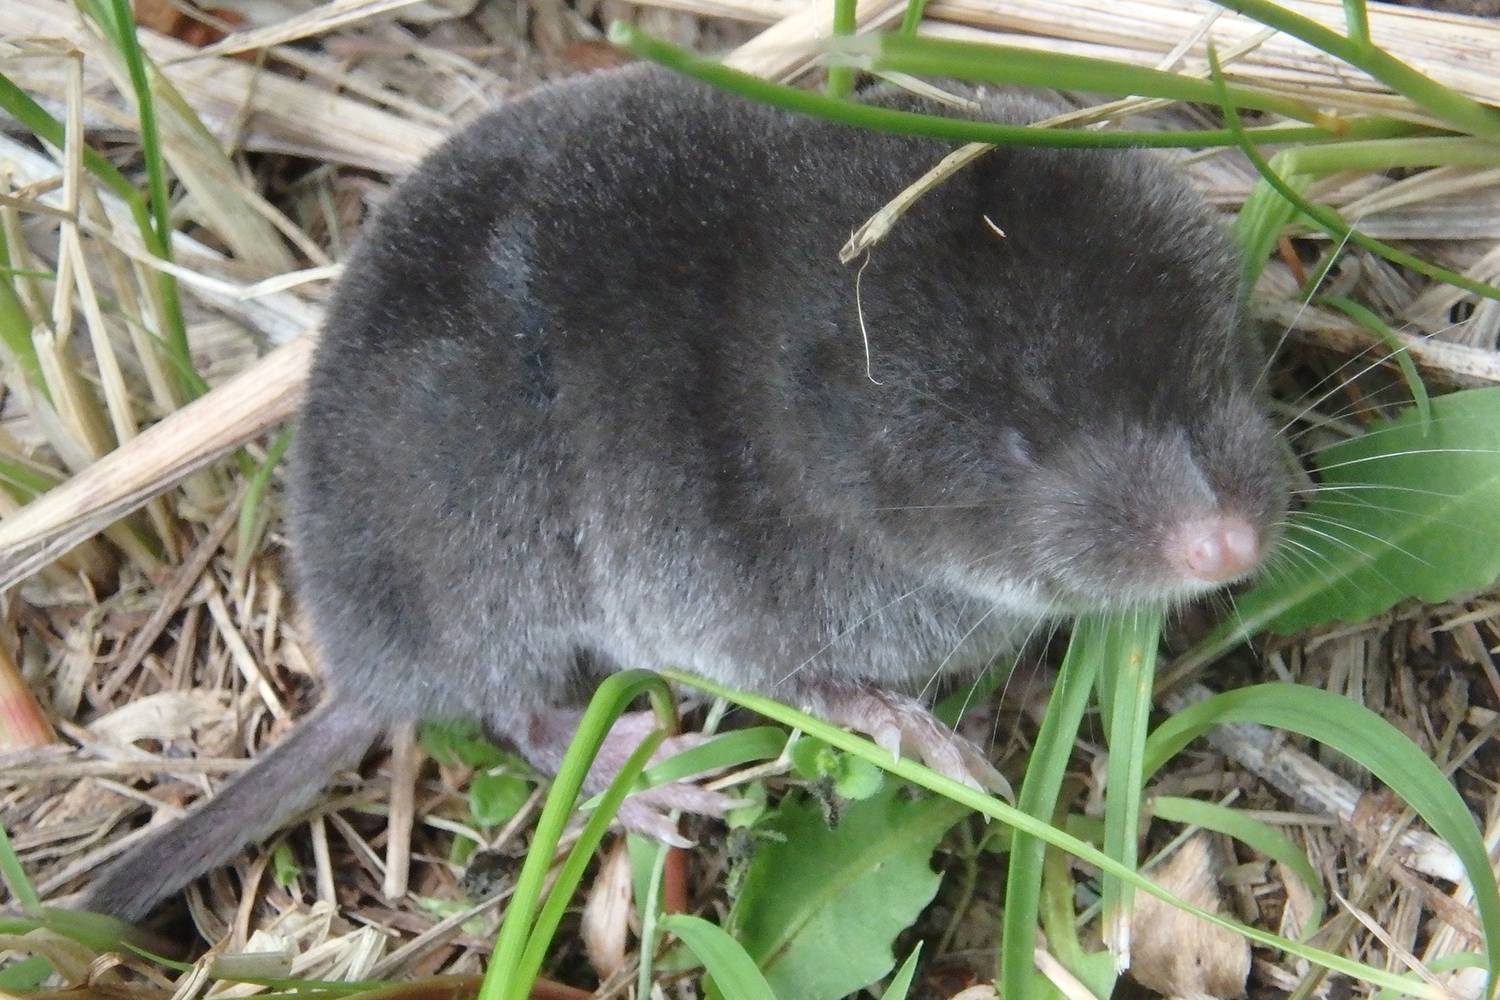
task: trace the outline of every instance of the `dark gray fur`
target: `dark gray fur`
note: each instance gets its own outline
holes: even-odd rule
[[[1236,259],[1221,227],[1176,172],[1146,153],[995,150],[923,199],[874,252],[858,283],[874,379],[867,378],[853,267],[835,259],[850,231],[949,150],[945,144],[836,126],[746,103],[655,69],[639,67],[548,86],[500,108],[449,140],[393,197],[349,263],[314,364],[293,469],[293,528],[301,587],[332,686],[330,705],[202,811],[130,855],[94,888],[91,905],[131,917],[228,856],[251,833],[275,825],[392,723],[431,716],[474,715],[541,761],[557,747],[532,745],[533,711],[578,703],[598,673],[671,664],[796,703],[821,704],[867,685],[916,691],[936,672],[971,673],[1050,619],[1110,606],[1179,600],[1203,589],[1164,563],[1159,543],[1175,523],[1220,509],[1242,514],[1269,536],[1284,510],[1286,487],[1252,388],[1261,361],[1241,331]],[[987,117],[1026,122],[1056,110],[1031,98],[992,101]]]

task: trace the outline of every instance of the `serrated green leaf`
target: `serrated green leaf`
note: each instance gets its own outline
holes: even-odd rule
[[[1329,448],[1317,456],[1323,485],[1306,509],[1295,514],[1263,583],[1236,600],[1236,615],[1208,640],[1196,658],[1214,655],[1246,636],[1266,629],[1285,634],[1333,621],[1361,622],[1412,596],[1435,605],[1458,593],[1489,587],[1500,574],[1500,408],[1500,387],[1459,392],[1432,400],[1432,421],[1423,423],[1414,411],[1376,425],[1362,437]]]
[[[873,797],[850,805],[837,828],[828,828],[817,805],[805,800],[784,803],[767,825],[786,840],[763,843],[751,864],[729,924],[763,972],[778,1000],[837,1000],[878,980],[896,965],[891,948],[894,937],[912,923],[935,894],[939,881],[930,864],[931,854],[944,833],[968,812],[965,807],[943,798],[909,800],[894,782]]]

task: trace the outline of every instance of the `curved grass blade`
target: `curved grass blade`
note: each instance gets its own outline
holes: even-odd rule
[[[1348,224],[1338,212],[1330,207],[1310,202],[1279,176],[1255,146],[1239,118],[1237,110],[1226,86],[1214,47],[1210,45],[1208,51],[1213,84],[1219,94],[1221,110],[1241,149],[1267,183],[1289,203],[1336,241],[1347,240],[1396,264],[1410,268],[1432,279],[1444,282],[1485,297],[1500,300],[1500,289],[1462,274],[1432,264],[1362,233]]]
[[[1211,830],[1231,836],[1284,866],[1295,875],[1313,897],[1314,902],[1299,937],[1306,941],[1320,926],[1326,907],[1326,898],[1320,878],[1305,853],[1297,844],[1274,827],[1250,817],[1240,811],[1211,802],[1172,796],[1161,796],[1151,800],[1151,813],[1156,818]]]
[[[1306,17],[1266,0],[1222,0],[1222,5],[1277,30],[1302,40],[1327,54],[1361,69],[1426,110],[1462,130],[1489,140],[1500,140],[1500,112],[1442,85],[1397,59],[1355,32],[1346,37]]]
[[[1344,296],[1326,296],[1318,300],[1342,311],[1371,331],[1384,342],[1401,371],[1412,397],[1421,422],[1427,425],[1431,423],[1431,402],[1426,388],[1405,346],[1387,324],[1369,308]]]
[[[610,26],[609,40],[634,54],[724,89],[765,103],[851,125],[954,141],[1084,148],[1195,147],[1234,145],[1237,139],[1229,129],[1182,131],[1123,131],[1072,129],[1041,129],[906,112],[847,101],[774,83],[727,67],[718,62],[657,39],[622,21]],[[1373,138],[1432,133],[1428,130],[1405,123],[1375,119],[1350,122],[1341,136],[1314,126],[1269,127],[1244,130],[1251,139],[1269,142],[1329,142],[1341,138]]]
[[[870,72],[899,72],[922,76],[951,76],[970,81],[1058,88],[1121,96],[1134,96],[1213,104],[1217,102],[1213,84],[1207,80],[1106,59],[994,44],[883,33],[873,33],[833,39],[827,45],[835,64],[852,65]],[[1271,112],[1340,134],[1350,121],[1335,118],[1304,102],[1280,94],[1254,88],[1229,87],[1230,99],[1240,108]]]
[[[738,942],[721,928],[701,918],[684,913],[661,918],[660,927],[681,939],[703,964],[725,1000],[777,1000],[755,962]]]
[[[608,823],[665,733],[662,729],[646,739],[622,768],[600,806],[590,818],[557,879],[545,907],[538,904],[558,844],[589,769],[613,723],[637,695],[648,694],[659,718],[674,731],[676,726],[675,706],[669,689],[658,675],[642,670],[628,670],[608,676],[598,688],[567,751],[541,815],[479,995],[479,1000],[526,1000],[546,946]]]
[[[1201,734],[1221,723],[1250,722],[1292,732],[1315,740],[1355,760],[1400,797],[1453,849],[1468,874],[1486,941],[1490,991],[1500,979],[1500,893],[1484,842],[1462,798],[1441,771],[1415,744],[1383,718],[1351,699],[1318,688],[1274,682],[1219,694],[1172,716],[1152,733],[1147,745],[1146,774],[1153,773]]]

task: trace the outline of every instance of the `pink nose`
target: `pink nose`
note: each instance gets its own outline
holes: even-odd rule
[[[1223,515],[1187,523],[1168,544],[1168,557],[1186,576],[1209,583],[1224,583],[1245,575],[1254,570],[1261,558],[1260,543],[1256,528],[1241,517]]]

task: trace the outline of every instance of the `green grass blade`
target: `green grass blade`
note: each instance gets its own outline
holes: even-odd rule
[[[684,913],[662,917],[659,926],[680,938],[702,963],[727,1000],[777,1000],[755,962],[738,942],[721,928],[701,918]]]
[[[1253,289],[1258,282],[1284,230],[1298,215],[1296,205],[1263,178],[1255,184],[1236,215],[1233,234],[1243,262],[1242,279],[1244,288]],[[1314,179],[1311,174],[1293,171],[1287,160],[1292,151],[1282,149],[1269,162],[1269,168],[1279,176],[1286,187],[1300,194]]]
[[[9,280],[0,279],[0,337],[4,342],[7,352],[15,359],[27,384],[46,398],[50,398],[31,334],[32,321],[25,308],[24,304]]]
[[[19,500],[24,503],[49,490],[59,482],[59,478],[47,475],[0,452],[0,481],[10,487],[12,494]]]
[[[913,113],[834,99],[825,95],[777,84],[727,67],[718,62],[647,35],[632,25],[617,21],[610,26],[609,40],[634,54],[753,100],[851,125],[960,142],[1090,148],[1166,147],[1171,148],[1235,145],[1235,134],[1229,129],[1182,131],[1122,131],[1075,129],[1042,129]],[[1351,122],[1342,136],[1314,126],[1275,127],[1245,130],[1252,140],[1271,142],[1327,142],[1339,138],[1382,138],[1402,135],[1431,134],[1429,130],[1394,121],[1371,119]]]
[[[925,12],[926,0],[908,0],[908,4],[899,29],[900,33],[907,36],[915,36]]]
[[[1343,0],[1346,25],[1346,35],[1352,44],[1362,47],[1371,43],[1367,10],[1364,0]]]
[[[1146,772],[1152,774],[1200,734],[1221,723],[1254,723],[1306,736],[1355,760],[1400,797],[1448,844],[1463,864],[1472,887],[1489,955],[1487,966],[1491,990],[1500,978],[1500,893],[1484,842],[1462,798],[1440,769],[1413,742],[1383,718],[1349,698],[1302,685],[1273,683],[1222,693],[1178,713],[1159,726],[1147,743]]]
[[[1211,830],[1231,836],[1284,866],[1300,881],[1313,898],[1313,906],[1299,937],[1305,941],[1319,929],[1326,906],[1326,899],[1321,880],[1304,851],[1292,840],[1273,826],[1254,819],[1237,810],[1201,800],[1162,795],[1151,800],[1151,812],[1155,818]]]
[[[721,771],[759,761],[773,760],[779,757],[787,745],[787,733],[777,728],[763,726],[717,734],[702,744],[689,748],[645,769],[631,791],[636,792],[690,778],[708,772]],[[579,808],[586,811],[598,808],[604,799],[602,793],[581,803]]]
[[[41,915],[41,905],[40,898],[26,873],[10,841],[4,825],[0,823],[0,874],[10,892],[11,898],[21,905],[22,910],[30,916],[37,917]]]
[[[525,982],[528,993],[540,971],[557,929],[572,902],[572,898],[609,826],[636,779],[667,734],[666,729],[658,729],[648,736],[632,753],[606,792],[600,806],[590,815],[559,873],[551,891],[538,914],[514,979],[517,984]],[[515,1000],[522,1000],[527,994],[522,992]],[[536,851],[535,839],[529,851]],[[628,700],[621,704],[622,711]],[[576,791],[571,800],[576,801]]]
[[[968,81],[1057,88],[1120,96],[1135,96],[1215,104],[1215,88],[1210,81],[1111,60],[993,44],[884,33],[873,33],[832,39],[828,49],[836,64],[853,65],[870,72],[898,72],[929,76],[954,76]],[[1230,98],[1237,107],[1271,112],[1339,132],[1343,124],[1304,102],[1276,93],[1252,88],[1230,87]]]
[[[1500,140],[1500,112],[1439,84],[1376,46],[1347,38],[1311,19],[1266,0],[1226,0],[1223,5],[1277,30],[1302,40],[1330,55],[1361,69],[1426,110],[1461,130],[1486,139]]]
[[[535,974],[528,978],[524,964],[534,934],[543,886],[554,855],[588,771],[612,725],[638,694],[649,694],[658,716],[675,729],[675,709],[669,689],[659,676],[639,669],[612,674],[601,683],[579,724],[578,731],[565,756],[539,820],[477,1000],[526,1000]],[[620,798],[644,765],[645,757],[636,753],[622,770],[611,792],[619,786]],[[612,812],[608,799],[591,820],[607,824]],[[552,891],[566,898],[572,891],[558,883]]]
[[[151,213],[163,260],[171,260],[170,233],[170,201],[165,162],[155,118],[155,110],[144,58],[136,32],[133,13],[127,0],[86,0],[86,7],[125,63],[134,93],[142,143],[142,155],[147,171]]]
[[[143,238],[154,254],[161,257],[157,238],[146,201],[132,183],[104,157],[91,147],[85,147],[83,154],[84,167],[114,194],[126,202],[142,233]],[[3,73],[0,73],[0,105],[40,139],[59,149],[64,146],[64,125],[53,117]]]
[[[1318,146],[1302,146],[1282,150],[1271,162],[1286,165],[1278,173],[1304,173],[1323,176],[1344,171],[1374,172],[1436,166],[1466,166],[1484,168],[1500,165],[1500,146],[1493,142],[1460,136],[1424,136],[1346,141]]]
[[[1084,617],[1076,625],[1036,741],[1017,801],[1017,809],[1041,823],[1051,820],[1076,735],[1100,671],[1108,655],[1108,625],[1095,617]],[[1001,996],[1027,996],[1031,981],[1046,844],[1020,827],[1014,831],[1008,870],[999,960]]]
[[[1110,675],[1113,696],[1104,711],[1110,720],[1104,844],[1105,853],[1133,871],[1139,866],[1137,849],[1143,782],[1143,755],[1149,724],[1162,613],[1139,609],[1123,615],[1111,625],[1102,675]],[[1128,962],[1131,917],[1133,912],[1133,890],[1121,880],[1105,875],[1102,884],[1102,908],[1105,944],[1119,962]]]
[[[1434,973],[1445,973],[1468,968],[1484,968],[1484,957],[1468,952],[1461,952],[1424,961],[1425,970]],[[1370,1000],[1400,1000],[1407,995],[1405,989],[1385,988],[1374,994]],[[1415,983],[1421,978],[1418,972],[1404,974],[1409,982]]]
[[[899,968],[884,992],[880,996],[880,1000],[905,1000],[910,990],[922,948],[923,942],[918,941],[907,958]]]
[[[247,482],[237,524],[237,547],[232,577],[237,580],[242,579],[251,558],[259,550],[261,538],[271,516],[264,501],[273,475],[291,442],[293,434],[292,426],[288,424],[281,429],[268,450],[265,460],[255,470]]]
[[[1284,181],[1258,151],[1239,119],[1236,108],[1228,93],[1214,48],[1210,46],[1208,51],[1213,77],[1212,81],[1219,94],[1221,107],[1231,131],[1236,137],[1238,144],[1265,181],[1298,210],[1336,241],[1347,240],[1394,263],[1410,268],[1430,278],[1447,283],[1485,297],[1500,300],[1500,289],[1444,268],[1439,267],[1364,234],[1353,228],[1332,208],[1310,202]]]
[[[140,44],[129,0],[83,0],[83,5],[125,63],[136,105],[149,193],[150,231],[156,236],[151,245],[154,254],[167,262],[173,259],[171,240],[171,205],[166,162],[158,127],[147,59]],[[156,271],[156,277],[162,308],[163,337],[169,354],[180,367],[193,369],[177,281],[165,271]],[[204,390],[199,379],[182,377],[179,384],[186,398],[197,398]]]
[[[667,784],[710,771],[719,771],[759,761],[773,760],[780,756],[787,743],[787,734],[778,728],[762,726],[748,729],[730,731],[718,734],[701,744],[684,751],[648,768],[635,790]]]
[[[856,15],[856,0],[835,0],[832,31],[835,37],[846,37],[853,36],[857,28]],[[850,66],[829,66],[827,77],[827,92],[832,98],[847,98],[853,93],[854,71]]]
[[[1401,371],[1422,423],[1430,425],[1432,419],[1431,402],[1428,392],[1406,347],[1396,334],[1394,330],[1369,308],[1344,296],[1328,296],[1318,300],[1342,311],[1374,333],[1384,342]]]

